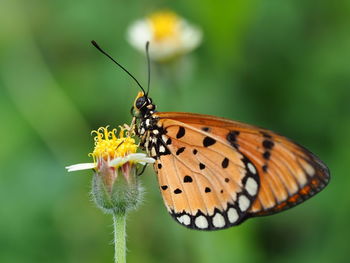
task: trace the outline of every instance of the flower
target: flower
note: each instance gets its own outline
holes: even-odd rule
[[[65,167],[69,172],[74,171],[90,169],[94,169],[94,173],[92,185],[92,193],[96,204],[106,212],[115,213],[124,213],[136,207],[140,200],[142,191],[136,176],[136,164],[144,165],[148,163],[154,163],[155,160],[142,153],[136,153],[138,146],[135,141],[123,127],[121,129],[117,138],[117,128],[109,131],[107,126],[93,131],[92,134],[96,134],[94,140],[95,142],[94,151],[88,155],[93,157],[94,163],[81,163]]]
[[[156,61],[166,61],[194,50],[201,43],[202,37],[202,33],[199,28],[190,24],[184,19],[180,17],[175,13],[171,11],[160,11],[152,14],[144,19],[135,21],[129,28],[127,38],[130,44],[140,51],[144,53],[146,41],[150,41],[150,57]]]
[[[113,168],[117,168],[128,162],[133,163],[139,163],[143,165],[147,163],[153,163],[154,159],[149,157],[145,154],[140,153],[136,153],[137,147],[134,139],[129,136],[124,138],[125,129],[121,128],[119,138],[117,138],[116,133],[117,129],[113,129],[112,131],[108,131],[108,127],[101,127],[97,130],[92,131],[92,135],[94,132],[96,135],[94,139],[95,145],[93,152],[88,155],[93,157],[94,161],[93,163],[83,163],[67,166],[66,168],[69,172],[81,170],[93,169],[98,170],[104,162],[107,162],[109,166]]]

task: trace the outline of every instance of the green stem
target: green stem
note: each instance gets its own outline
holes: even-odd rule
[[[115,263],[126,263],[126,213],[114,213],[113,215],[114,229],[114,243],[115,253],[114,260],[115,258]]]

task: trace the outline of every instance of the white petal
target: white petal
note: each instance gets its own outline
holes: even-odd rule
[[[145,48],[146,42],[152,40],[152,30],[150,24],[145,20],[138,20],[131,25],[128,30],[127,38],[130,44],[142,52],[144,52]]]
[[[188,52],[191,51],[197,47],[198,47],[202,40],[202,34],[201,30],[197,27],[187,24],[189,23],[183,22],[182,36],[181,34],[181,36],[183,45],[182,48],[184,52]]]
[[[148,155],[141,153],[134,153],[136,154],[131,154],[127,156],[128,160],[131,161],[137,162],[142,164],[143,163],[153,163],[156,161],[152,158],[146,156]]]
[[[156,161],[152,158],[146,156],[148,155],[141,153],[137,153],[133,154],[130,154],[125,157],[118,157],[114,159],[109,162],[109,165],[115,167],[123,165],[125,163],[130,161],[142,164],[143,165],[146,163],[153,163]]]
[[[155,161],[155,159],[148,157],[143,158],[145,159],[140,159],[138,162],[143,165],[145,165],[147,163],[154,163]]]
[[[135,154],[130,154],[127,156],[128,160],[136,160],[141,159],[147,156],[145,155],[147,154],[141,153],[133,153]]]
[[[109,166],[114,166],[112,167],[120,166],[127,162],[126,157],[118,157],[113,159],[109,162]]]
[[[80,164],[71,165],[66,167],[65,167],[68,171],[69,172],[83,170],[93,169],[97,167],[96,166],[95,163],[82,163]]]

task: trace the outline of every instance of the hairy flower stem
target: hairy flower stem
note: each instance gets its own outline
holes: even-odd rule
[[[114,243],[115,253],[114,260],[115,258],[115,263],[126,263],[126,213],[116,212],[114,213],[113,214],[114,234]]]

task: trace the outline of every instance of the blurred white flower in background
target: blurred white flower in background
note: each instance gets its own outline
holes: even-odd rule
[[[143,53],[145,52],[145,45],[148,40],[150,43],[150,56],[154,61],[161,62],[168,61],[190,52],[200,45],[202,38],[202,31],[197,27],[188,23],[187,21],[171,11],[160,11],[151,14],[151,15],[144,19],[135,21],[129,28],[127,37],[130,44]]]

